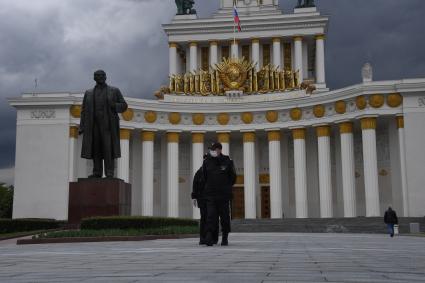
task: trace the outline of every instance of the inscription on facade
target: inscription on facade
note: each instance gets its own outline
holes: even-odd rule
[[[56,114],[55,110],[51,110],[45,109],[47,110],[35,110],[31,111],[31,119],[38,119],[36,120],[43,119],[52,119],[56,118]]]

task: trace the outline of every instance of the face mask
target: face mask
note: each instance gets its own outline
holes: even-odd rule
[[[212,150],[210,150],[210,155],[213,157],[217,157],[218,155],[216,151]]]

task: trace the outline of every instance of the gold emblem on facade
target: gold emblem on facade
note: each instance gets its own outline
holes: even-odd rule
[[[208,96],[211,95],[225,95],[225,91],[241,91],[246,94],[263,94],[273,92],[280,92],[305,89],[308,94],[314,91],[313,84],[303,83],[299,79],[299,71],[293,71],[288,69],[284,69],[268,64],[262,67],[257,71],[254,63],[243,58],[224,58],[222,62],[214,66],[210,66],[209,70],[201,69],[183,74],[174,74],[169,77],[169,86],[162,88],[154,94],[159,99],[163,99],[164,94]]]
[[[249,62],[243,58],[242,59],[236,58],[232,58],[228,59],[224,58],[220,64],[216,64],[216,68],[218,71],[220,80],[222,80],[224,87],[225,91],[235,90],[239,90],[244,91],[245,82],[246,82],[249,72],[254,68],[254,64]]]

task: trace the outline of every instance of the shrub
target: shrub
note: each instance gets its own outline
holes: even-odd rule
[[[14,190],[13,186],[6,186],[5,184],[1,183],[0,184],[0,218],[11,218],[12,216],[13,202],[13,196]]]
[[[81,223],[81,230],[91,230],[114,229],[140,229],[157,228],[161,228],[171,226],[198,226],[198,221],[190,219],[172,218],[150,217],[95,217],[91,218],[83,219]]]
[[[55,229],[59,228],[63,226],[64,222],[51,219],[0,219],[0,234],[31,231]]]

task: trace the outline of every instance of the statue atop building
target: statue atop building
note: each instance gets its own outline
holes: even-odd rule
[[[175,1],[177,8],[177,15],[181,15],[196,14],[196,10],[193,7],[195,3],[194,0],[175,0]]]
[[[304,8],[315,7],[315,5],[314,0],[298,0],[298,4],[296,8]]]

